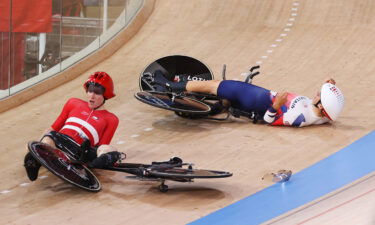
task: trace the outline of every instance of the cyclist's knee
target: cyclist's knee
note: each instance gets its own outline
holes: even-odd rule
[[[118,151],[118,149],[110,145],[100,145],[97,150],[97,157],[99,157],[101,155],[109,152]]]
[[[56,146],[54,141],[51,137],[47,136],[44,136],[41,140],[42,143],[45,143],[55,148]]]
[[[187,83],[186,90],[189,91],[196,92],[207,93],[217,95],[217,90],[221,81],[217,80],[209,80],[207,81],[190,81]]]

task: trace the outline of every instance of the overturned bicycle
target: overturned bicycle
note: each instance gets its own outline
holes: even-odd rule
[[[232,176],[232,173],[221,171],[198,169],[193,168],[193,164],[189,163],[184,163],[179,157],[172,157],[170,160],[161,162],[153,162],[149,164],[133,163],[122,163],[121,160],[112,166],[101,168],[92,168],[84,159],[84,155],[83,146],[78,144],[68,136],[59,133],[60,138],[56,148],[44,143],[37,141],[32,141],[28,143],[28,148],[33,157],[43,166],[59,178],[75,186],[90,192],[97,192],[101,190],[101,183],[90,169],[100,169],[127,173],[133,175],[127,177],[143,181],[154,181],[160,183],[158,187],[161,192],[168,192],[168,187],[165,183],[166,181],[185,182],[192,182],[196,179],[223,178]],[[126,157],[123,155],[122,160]]]
[[[140,75],[139,81],[140,91],[134,94],[136,99],[146,104],[159,108],[172,111],[177,115],[184,118],[193,119],[198,119],[202,118],[214,120],[226,120],[231,116],[248,118],[255,123],[262,121],[262,117],[255,111],[250,112],[241,110],[235,107],[225,105],[222,99],[218,96],[204,93],[192,92],[175,92],[170,89],[161,87],[153,82],[153,76],[156,71],[161,72],[166,79],[172,81],[186,80],[189,81],[200,81],[213,80],[214,76],[208,67],[198,60],[187,56],[175,55],[161,58],[155,61],[145,68],[145,69]],[[253,78],[260,73],[258,71],[259,66],[255,66],[250,68],[245,79],[245,83],[251,83]],[[226,80],[225,73],[226,67],[224,64],[222,75],[222,79]],[[227,114],[224,117],[216,116],[224,112]]]

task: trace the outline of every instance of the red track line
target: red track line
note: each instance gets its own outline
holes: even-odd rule
[[[374,191],[375,191],[375,188],[371,190],[364,193],[349,200],[338,205],[323,212],[319,214],[309,218],[301,222],[297,223],[297,225],[300,225],[312,220],[325,214],[329,212],[339,208],[349,203],[366,195]]]

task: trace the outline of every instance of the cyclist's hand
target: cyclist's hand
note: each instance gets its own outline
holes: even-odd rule
[[[332,78],[328,78],[330,79],[326,79],[325,83],[330,83],[334,85],[336,84],[335,80]]]

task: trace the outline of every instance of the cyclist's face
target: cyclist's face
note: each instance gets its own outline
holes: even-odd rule
[[[321,99],[320,95],[321,97],[321,92],[319,92],[321,91],[317,92],[316,96],[314,97],[313,102],[314,105],[318,103]]]
[[[318,116],[323,117],[325,117],[331,120],[332,120],[326,112],[321,102],[321,96],[320,98],[321,93],[319,91],[316,96],[315,96],[313,100],[313,104],[318,110],[317,112]]]
[[[315,113],[316,111],[317,116],[321,117],[323,116],[322,111],[322,107],[323,109],[321,102],[320,92],[318,92],[314,98],[313,100],[313,104],[315,108]]]
[[[88,102],[89,106],[91,109],[95,109],[103,104],[104,98],[102,91],[101,91],[98,89],[96,89],[100,87],[90,86],[89,87],[87,93],[88,98]]]

